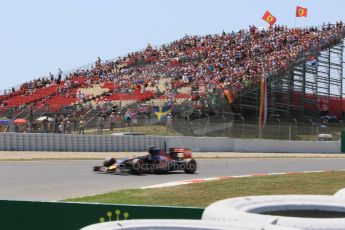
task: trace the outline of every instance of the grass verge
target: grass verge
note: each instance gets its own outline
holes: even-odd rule
[[[127,204],[160,205],[184,206],[195,207],[205,207],[212,203],[222,199],[242,196],[261,195],[274,195],[297,194],[331,195],[340,189],[345,187],[345,172],[327,172],[323,173],[296,174],[290,175],[258,176],[257,177],[239,178],[228,179],[171,187],[156,189],[135,189],[125,190],[99,195],[65,200],[67,201],[80,202],[106,203]]]

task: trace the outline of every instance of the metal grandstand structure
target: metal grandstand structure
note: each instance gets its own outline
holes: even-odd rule
[[[344,40],[317,53],[309,52],[300,58],[298,62],[291,64],[288,71],[272,74],[267,74],[267,98],[268,122],[278,119],[282,121],[290,122],[295,119],[303,120],[304,119],[319,119],[322,113],[332,113],[330,107],[331,101],[341,103],[343,96],[343,66],[344,60],[343,56],[344,46]],[[247,120],[258,120],[260,101],[260,89],[259,84],[254,84],[239,95],[235,103],[231,106],[234,112]],[[343,118],[343,113],[340,117]]]

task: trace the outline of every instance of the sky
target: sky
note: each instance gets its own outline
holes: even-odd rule
[[[99,57],[103,60],[111,59],[145,48],[149,43],[153,45],[161,45],[181,38],[185,35],[201,35],[235,31],[248,28],[249,24],[259,27],[267,27],[267,23],[261,19],[265,11],[269,10],[277,19],[277,24],[293,27],[300,27],[320,25],[324,22],[335,22],[339,20],[345,21],[345,0],[205,0],[62,0],[0,0],[0,90],[7,89],[42,76],[46,76],[50,72],[56,74],[59,68],[66,71],[92,63]],[[295,9],[297,5],[308,8],[308,17],[295,19]]]

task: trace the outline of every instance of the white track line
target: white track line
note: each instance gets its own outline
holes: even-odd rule
[[[235,178],[257,177],[265,176],[282,175],[287,175],[302,174],[313,173],[334,172],[338,172],[345,171],[345,169],[341,169],[343,170],[323,170],[311,171],[291,172],[271,173],[252,174],[248,175],[227,176],[223,176],[217,177],[208,178],[194,179],[177,181],[148,186],[142,187],[140,188],[142,189],[159,188],[176,186],[196,183],[200,183],[210,181],[221,180]]]

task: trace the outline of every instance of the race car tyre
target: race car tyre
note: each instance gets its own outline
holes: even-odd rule
[[[195,172],[197,168],[197,164],[195,160],[193,159],[189,159],[185,160],[185,165],[184,172],[190,174],[196,173]]]
[[[116,159],[114,158],[108,158],[110,159],[105,159],[103,164],[105,167],[109,167],[114,164],[116,163]]]
[[[155,168],[154,172],[157,174],[167,174],[169,172],[168,163],[166,162],[163,162],[155,164],[154,168]]]
[[[130,173],[137,175],[141,175],[143,173],[143,169],[142,168],[143,164],[142,160],[138,159],[134,159],[132,162],[131,169]]]
[[[103,166],[95,166],[93,169],[93,171],[97,172],[95,171],[100,171],[100,168]]]

